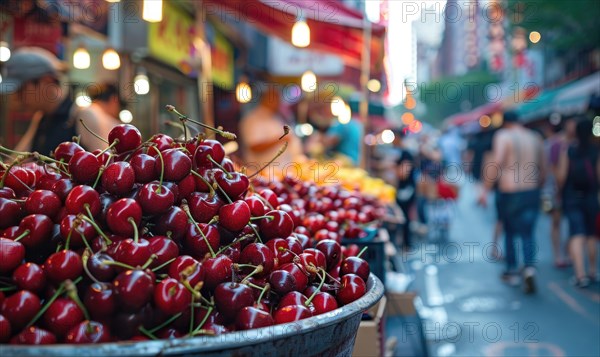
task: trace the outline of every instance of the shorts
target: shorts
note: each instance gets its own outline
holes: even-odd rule
[[[563,207],[563,215],[567,218],[569,229],[569,234],[571,237],[577,235],[594,236],[596,232],[596,220],[600,210],[597,199],[595,195],[588,195],[587,197],[571,198],[565,198]]]

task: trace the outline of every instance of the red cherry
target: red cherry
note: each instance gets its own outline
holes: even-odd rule
[[[250,220],[250,210],[246,202],[242,200],[237,200],[230,204],[225,204],[219,208],[219,223],[226,229],[233,231],[238,231],[248,224]]]
[[[328,293],[324,292],[317,292],[312,301],[312,305],[314,306],[314,314],[317,315],[332,311],[338,308],[338,304],[334,296]]]
[[[44,269],[48,278],[53,282],[58,283],[67,280],[67,279],[74,280],[82,274],[83,270],[82,259],[78,254],[71,250],[62,250],[49,256],[44,264]]]
[[[296,282],[296,286],[294,290],[299,291],[303,291],[308,284],[308,278],[307,273],[302,270],[297,264],[293,263],[289,263],[281,266],[280,269],[285,270],[291,273],[294,277]]]
[[[337,300],[340,305],[345,305],[354,301],[358,299],[363,296],[366,292],[366,285],[364,281],[357,275],[353,274],[348,274],[341,277],[341,286],[338,291],[336,296]]]
[[[16,198],[15,192],[9,187],[2,187],[4,188],[0,188],[0,198],[5,198],[12,199]],[[59,177],[60,179],[60,174]]]
[[[71,329],[65,336],[65,342],[71,344],[90,344],[111,342],[112,338],[108,326],[96,321],[82,321]]]
[[[159,153],[156,151],[161,151],[161,152],[170,148],[173,146],[174,142],[173,138],[165,134],[156,134],[148,141],[155,145],[148,147],[148,155],[155,156]]]
[[[81,184],[86,184],[93,183],[97,177],[100,171],[101,163],[99,159],[92,153],[85,151],[81,151],[76,153],[75,153],[68,163],[69,163],[69,171],[73,180]]]
[[[223,204],[222,200],[217,195],[204,192],[195,192],[190,195],[188,200],[188,204],[191,214],[195,221],[202,223],[207,223],[215,216],[219,214],[219,209]]]
[[[194,158],[193,156],[195,168],[196,167],[212,167],[212,162],[208,159],[209,155],[214,158],[214,154],[211,147],[204,145],[198,145],[194,153]]]
[[[19,241],[28,248],[32,248],[40,246],[51,238],[53,229],[53,223],[48,216],[40,214],[34,214],[26,216],[22,219],[19,228],[21,233],[30,232],[25,236]]]
[[[278,303],[279,308],[286,306],[297,305],[305,305],[308,299],[306,296],[301,293],[297,291],[292,291],[284,295],[279,301],[279,305]]]
[[[210,139],[209,139],[202,141],[199,146],[207,146],[211,148],[212,152],[212,157],[216,162],[221,163],[223,160],[225,156],[225,151],[223,145],[218,141]]]
[[[370,269],[369,265],[366,261],[361,258],[355,256],[351,256],[346,258],[341,262],[340,271],[339,275],[342,276],[349,274],[355,274],[359,276],[363,281],[367,281],[370,273]]]
[[[55,344],[57,341],[56,336],[50,332],[41,328],[34,326],[32,326],[22,331],[11,339],[10,342],[11,344],[24,345],[48,345]]]
[[[257,328],[266,327],[274,325],[274,321],[271,315],[267,312],[255,307],[251,306],[246,306],[241,309],[238,313],[236,319],[236,325],[237,329],[242,330],[247,330]]]
[[[158,283],[154,291],[154,302],[156,307],[168,314],[174,315],[188,309],[192,301],[192,294],[183,284],[172,278],[167,278]]]
[[[246,196],[245,200],[248,205],[250,209],[252,217],[253,216],[263,216],[266,212],[264,203],[256,195],[252,195],[247,197]]]
[[[282,296],[292,291],[296,288],[296,280],[293,275],[289,272],[285,270],[275,270],[270,274],[269,279],[270,286],[272,291],[281,296]]]
[[[315,248],[320,251],[324,254],[326,258],[327,270],[329,270],[336,266],[340,262],[342,257],[341,248],[340,244],[334,240],[325,239],[320,241],[316,244]]]
[[[103,189],[116,196],[121,196],[129,193],[132,189],[135,182],[135,172],[131,165],[128,162],[120,161],[111,164],[107,166],[102,175],[101,181]]]
[[[222,283],[217,286],[214,293],[215,302],[219,312],[222,314],[227,321],[232,321],[241,309],[247,306],[251,306],[254,302],[254,296],[252,288],[244,284],[228,282],[226,283]]]
[[[25,256],[25,248],[22,243],[13,241],[13,240],[5,238],[0,238],[0,273],[5,274],[10,272],[17,268],[21,263]]]
[[[105,252],[100,251],[91,255],[88,259],[86,266],[88,270],[94,278],[102,282],[108,282],[113,280],[117,273],[116,269],[113,265],[109,264],[115,260]]]
[[[10,322],[4,315],[0,314],[0,343],[7,343],[10,338],[12,329],[11,328]]]
[[[203,223],[197,224],[201,231],[201,232],[197,229],[195,224],[189,222],[184,241],[184,245],[189,253],[194,257],[200,259],[204,258],[207,253],[218,251],[219,247],[220,237],[217,228],[213,225],[208,225]],[[208,248],[207,241],[211,248]]]
[[[31,321],[41,308],[41,302],[38,296],[31,292],[26,290],[21,290],[8,297],[6,297],[1,306],[1,313],[10,321],[12,329],[17,330],[22,328]]]
[[[189,174],[177,183],[177,185],[179,192],[177,203],[180,203],[182,199],[189,199],[192,193],[196,192],[196,186],[194,176],[195,175]]]
[[[188,155],[178,149],[175,148],[162,151],[162,162],[160,156],[156,158],[155,167],[154,165],[155,174],[159,176],[164,164],[164,180],[169,181],[179,181],[191,173],[192,162]]]
[[[170,277],[178,281],[187,280],[193,288],[199,283],[205,281],[205,270],[202,264],[195,259],[187,255],[178,256],[169,266],[167,273]]]
[[[187,225],[187,215],[182,209],[176,206],[173,206],[165,213],[153,219],[154,227],[154,233],[169,236],[174,240],[178,242],[184,237]]]
[[[27,198],[24,204],[25,209],[28,214],[43,214],[50,217],[55,217],[62,205],[60,198],[54,192],[47,190],[36,190],[31,193]]]
[[[53,155],[56,160],[63,161],[66,165],[76,153],[79,152],[85,151],[79,144],[70,141],[66,141],[59,144],[53,151]]]
[[[21,265],[13,272],[13,280],[19,289],[31,291],[37,293],[41,293],[46,286],[46,278],[45,273],[42,267],[34,263],[29,262]]]
[[[60,234],[65,243],[69,238],[71,247],[82,247],[85,245],[84,241],[91,242],[97,234],[95,228],[88,222],[82,219],[78,219],[76,215],[67,215],[61,220],[60,227]]]
[[[137,200],[141,207],[145,215],[154,215],[164,213],[175,203],[175,196],[166,186],[162,186],[157,182],[151,182],[142,186],[137,195]]]
[[[127,124],[123,124],[115,127],[109,132],[108,139],[109,143],[112,145],[117,138],[119,141],[114,147],[117,153],[121,154],[135,149],[141,145],[141,135],[139,131],[135,126]]]
[[[265,243],[270,249],[276,259],[278,266],[288,263],[292,262],[294,255],[290,251],[289,246],[286,240],[279,238],[274,238]],[[300,248],[299,252],[294,254],[297,254],[302,251],[301,247],[298,245]]]
[[[65,205],[68,213],[76,215],[80,213],[87,214],[86,206],[89,206],[90,213],[95,217],[99,214],[101,209],[100,196],[98,192],[90,186],[81,185],[75,187],[70,191],[65,200]]]
[[[136,182],[141,183],[147,183],[156,179],[158,179],[158,177],[155,173],[154,169],[156,158],[147,154],[140,153],[133,156],[132,157],[129,162],[133,169],[135,174],[135,178]]]
[[[164,264],[168,261],[173,259],[179,256],[179,248],[177,244],[171,239],[167,237],[163,236],[156,236],[148,239],[149,243],[149,248],[152,254],[156,255],[156,259],[151,263],[151,268],[155,268]]]
[[[0,198],[0,217],[3,217],[0,220],[0,229],[4,229],[18,224],[22,216],[21,211],[21,206],[17,202],[4,198]]]
[[[327,268],[326,263],[326,257],[324,253],[314,248],[309,248],[305,250],[304,249],[304,254],[309,254],[313,256],[316,264],[316,267],[320,268],[325,269]]]
[[[114,279],[114,286],[116,293],[117,300],[122,307],[128,311],[138,311],[151,300],[154,289],[154,279],[149,274],[144,271],[135,269],[136,270],[129,270],[121,273]]]
[[[274,256],[272,252],[269,247],[261,243],[251,243],[242,250],[240,257],[239,262],[243,264],[248,264],[256,266],[261,265],[263,266],[262,272],[258,273],[252,276],[260,277],[267,276],[273,271],[274,264]],[[242,269],[248,273],[253,269],[249,268]]]
[[[229,196],[232,200],[241,197],[248,189],[249,185],[249,181],[246,175],[236,172],[232,172],[228,174],[220,170],[216,170],[214,174],[214,178],[218,185],[220,186],[227,196]]]
[[[279,210],[271,210],[264,215],[271,218],[264,218],[259,221],[259,225],[261,234],[261,238],[265,241],[275,238],[283,238],[287,237],[292,233],[294,228],[292,219],[286,212]]]
[[[232,262],[230,258],[223,255],[219,255],[214,258],[208,258],[204,260],[202,264],[205,269],[205,286],[209,291],[213,291],[219,284],[226,281],[231,278],[232,268]]]
[[[265,199],[269,204],[272,210],[278,207],[279,203],[278,204],[277,194],[272,190],[267,188],[259,191],[259,195]]]
[[[302,305],[293,305],[280,308],[276,310],[274,316],[274,320],[276,324],[280,324],[298,321],[307,318],[312,317],[311,311],[306,307]]]
[[[143,266],[150,258],[152,254],[148,240],[142,238],[137,240],[130,238],[118,242],[118,243],[112,257],[117,261],[133,267]]]
[[[89,313],[93,319],[106,319],[112,316],[117,309],[116,294],[112,284],[100,283],[92,283],[87,289],[84,298],[84,303]]]
[[[63,202],[65,201],[68,195],[75,186],[75,183],[71,180],[66,178],[62,178],[53,183],[50,189],[52,192],[56,193]]]
[[[63,298],[59,297],[53,302],[50,305],[44,314],[43,318],[46,325],[52,333],[59,337],[63,336],[72,328],[85,319],[82,311],[74,301],[68,298]]]
[[[142,215],[142,210],[139,204],[135,200],[127,198],[123,198],[110,205],[106,213],[106,222],[109,228],[113,233],[124,236],[134,236],[134,229],[133,224],[137,226],[140,224]],[[132,219],[134,223],[129,222]]]

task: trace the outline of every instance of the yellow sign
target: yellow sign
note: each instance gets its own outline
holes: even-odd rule
[[[164,62],[187,72],[186,68],[188,68],[193,47],[194,31],[194,21],[191,15],[180,9],[171,3],[165,1],[163,4],[163,18],[161,22],[153,23],[148,23],[148,45],[150,54],[154,57]]]
[[[217,32],[215,32],[214,39],[214,43],[211,47],[212,77],[214,84],[224,89],[231,89],[234,85],[234,58],[233,47],[224,36]]]

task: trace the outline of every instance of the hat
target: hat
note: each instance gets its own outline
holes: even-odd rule
[[[65,65],[53,54],[45,49],[34,47],[26,47],[16,50],[6,63],[6,75],[0,85],[0,94],[8,94],[17,91],[25,82],[43,77],[45,75],[57,75],[65,69]]]

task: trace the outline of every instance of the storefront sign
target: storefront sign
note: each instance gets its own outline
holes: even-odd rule
[[[37,16],[30,16],[26,17],[14,18],[13,37],[13,42],[12,46],[15,48],[22,47],[40,47],[45,49],[62,58],[62,47],[61,43],[62,35],[62,31],[61,24],[56,21],[49,21],[45,22],[37,21]]]
[[[217,32],[215,32],[211,47],[212,77],[214,84],[224,89],[232,89],[234,85],[234,58],[233,47],[224,36]]]
[[[163,2],[163,18],[161,22],[148,24],[148,46],[150,54],[154,57],[187,73],[189,72],[190,64],[190,58],[193,52],[194,28],[194,22],[193,17],[169,2]]]
[[[318,76],[333,76],[341,74],[344,68],[344,64],[341,58],[333,55],[329,55],[304,49],[298,49],[291,45],[279,39],[273,37],[269,39],[268,48],[268,69],[270,73],[280,76],[298,76],[310,69]]]

